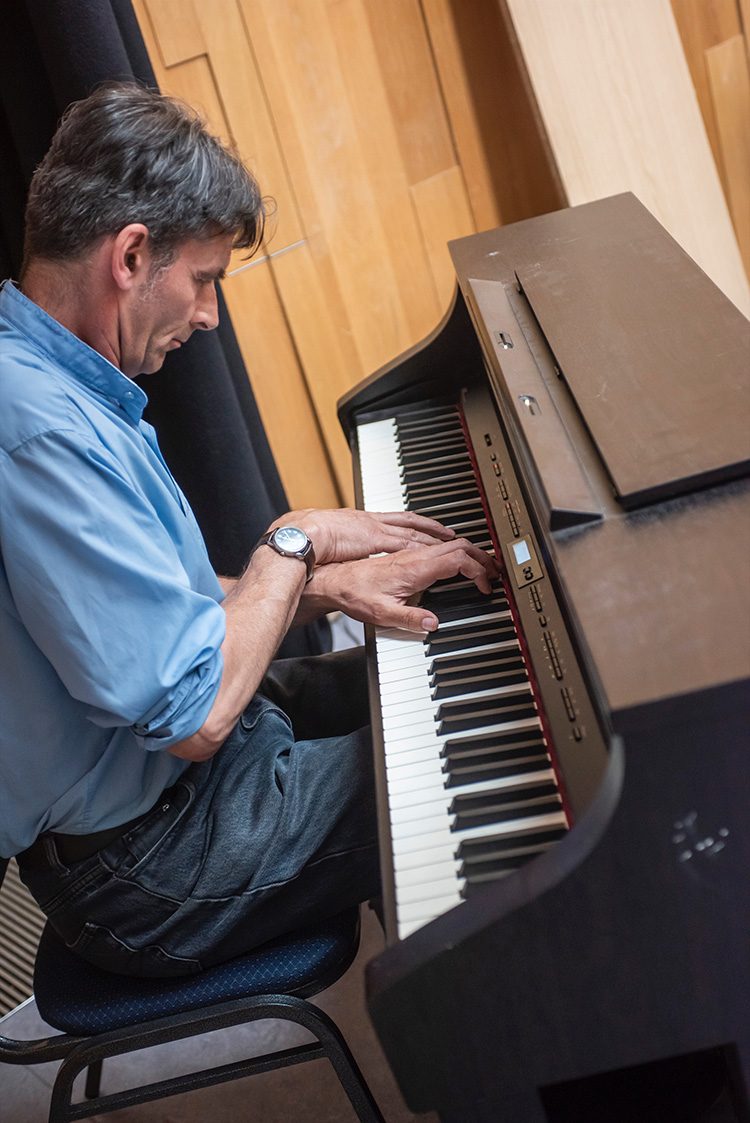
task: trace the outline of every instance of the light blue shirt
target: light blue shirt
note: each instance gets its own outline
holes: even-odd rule
[[[28,847],[43,830],[85,834],[120,824],[149,809],[188,764],[163,750],[198,730],[209,713],[221,680],[225,615],[220,606],[223,594],[192,511],[162,459],[153,428],[141,419],[147,398],[139,386],[6,282],[0,293],[0,855],[8,856]]]

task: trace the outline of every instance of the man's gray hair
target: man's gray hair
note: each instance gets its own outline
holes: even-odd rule
[[[63,116],[48,152],[34,174],[27,205],[24,268],[33,257],[56,261],[77,259],[103,237],[116,234],[129,223],[142,223],[148,228],[156,260],[168,260],[183,240],[230,233],[234,236],[234,247],[248,249],[248,257],[261,243],[266,209],[257,183],[237,154],[209,132],[200,116],[184,103],[129,82],[103,86],[86,99],[72,104]]]

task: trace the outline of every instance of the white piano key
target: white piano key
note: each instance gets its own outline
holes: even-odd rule
[[[462,902],[458,889],[427,902],[416,902],[403,905],[398,909],[399,924],[407,924],[411,921],[421,921],[425,923]]]

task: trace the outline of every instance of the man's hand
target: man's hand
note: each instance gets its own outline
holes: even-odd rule
[[[455,539],[455,533],[436,521],[411,512],[375,513],[346,508],[330,510],[310,509],[290,512],[275,520],[271,528],[287,525],[298,526],[312,539],[317,565],[367,558],[372,554],[389,553],[405,549],[413,549]]]
[[[355,619],[388,627],[398,627],[415,631],[432,631],[438,627],[438,619],[434,614],[418,606],[408,606],[406,602],[416,593],[424,590],[436,581],[460,574],[474,582],[482,593],[490,593],[492,580],[499,576],[499,567],[492,557],[463,538],[401,551],[381,556],[325,565],[318,568],[303,593],[295,623],[302,623],[331,610],[340,610]]]

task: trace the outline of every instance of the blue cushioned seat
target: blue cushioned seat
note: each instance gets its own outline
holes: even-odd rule
[[[0,1062],[26,1065],[62,1059],[51,1097],[49,1123],[66,1123],[236,1078],[323,1057],[329,1058],[359,1119],[365,1123],[385,1122],[335,1022],[306,999],[329,986],[347,970],[357,952],[359,938],[359,909],[355,908],[277,939],[245,955],[192,976],[156,979],[115,975],[89,965],[69,950],[48,923],[44,930],[37,953],[35,976],[36,1003],[43,1020],[63,1033],[36,1041],[18,1041],[0,1036]],[[268,1017],[292,1021],[310,1031],[316,1041],[102,1096],[99,1091],[102,1062],[108,1057]],[[82,1070],[87,1070],[85,1100],[72,1103],[73,1083]]]
[[[195,975],[176,978],[140,978],[113,974],[89,965],[66,947],[49,924],[45,928],[38,948],[35,970],[35,992],[38,1011],[48,1024],[69,1034],[86,1035],[104,1032],[215,1003],[262,994],[295,994],[307,997],[323,989],[350,965],[357,940],[358,912],[357,908],[277,939],[249,953]]]

